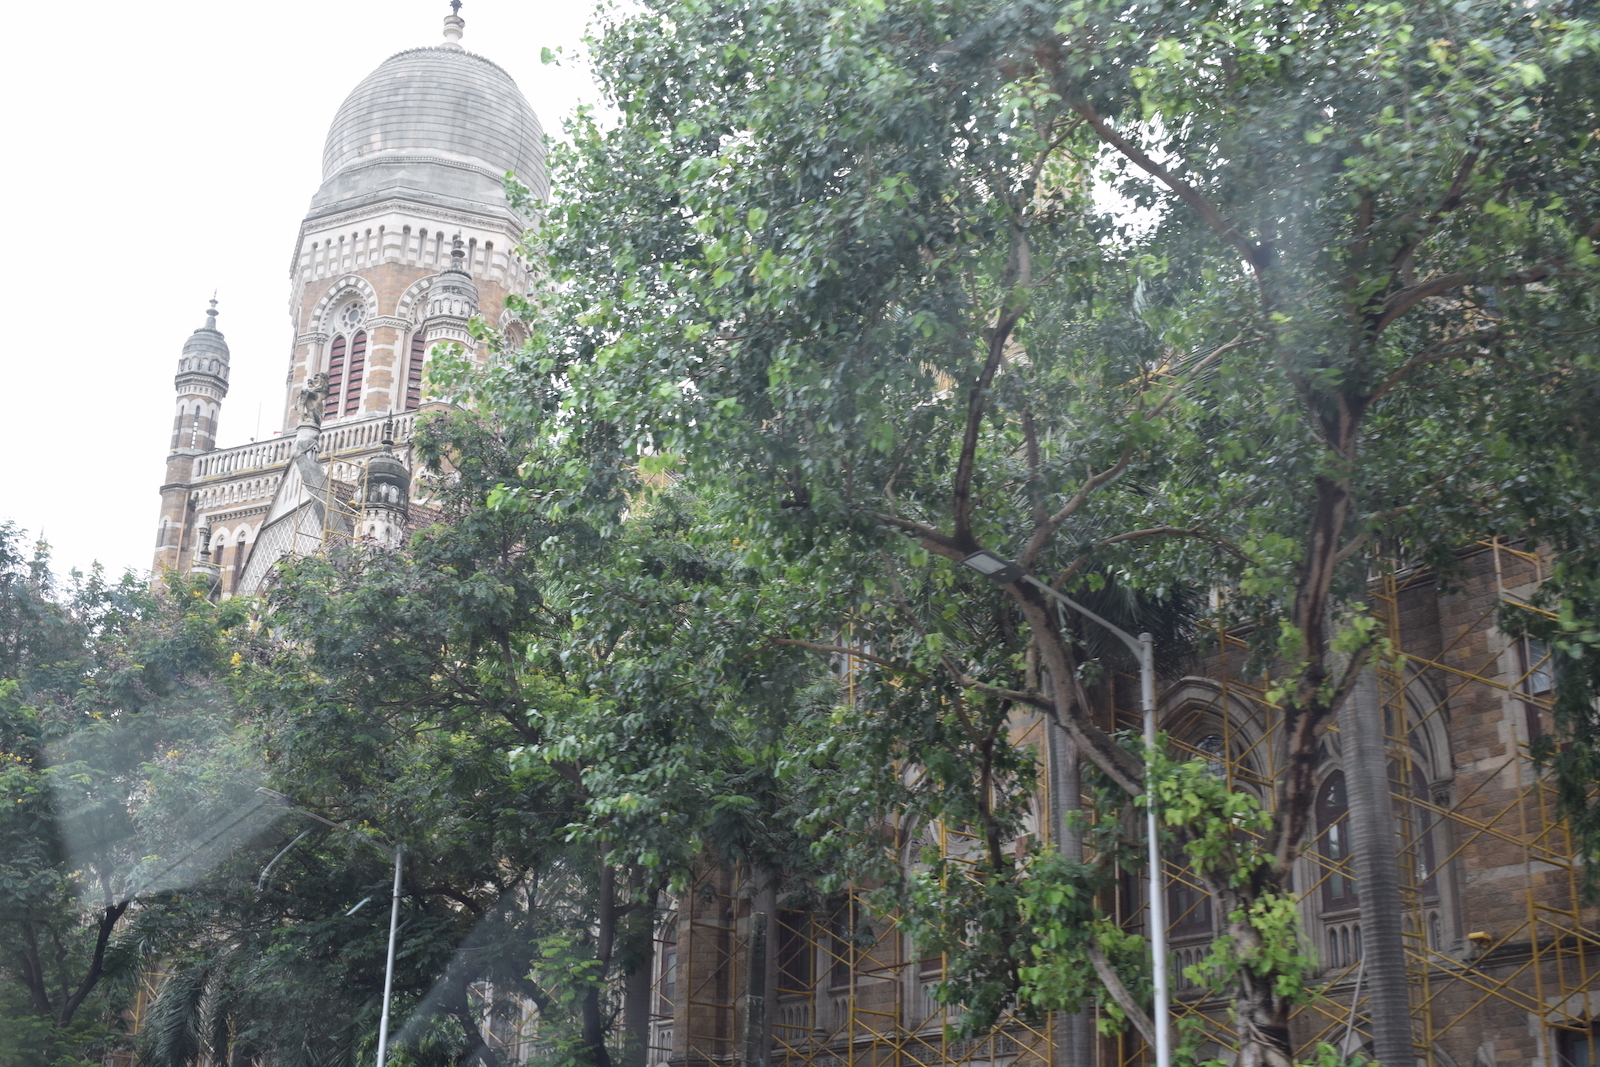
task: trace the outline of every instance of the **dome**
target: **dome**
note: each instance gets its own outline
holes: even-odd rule
[[[386,507],[404,514],[408,511],[411,480],[409,469],[392,451],[386,441],[384,450],[371,458],[368,462],[364,487],[358,491],[361,502],[367,508]]]
[[[193,332],[183,345],[178,372],[179,378],[192,374],[208,375],[219,379],[225,383],[228,379],[230,352],[223,335],[216,327],[216,300],[213,299],[204,324]]]
[[[542,125],[511,77],[496,64],[453,43],[404,51],[388,58],[350,93],[336,114],[328,134],[323,157],[323,184],[311,203],[313,216],[396,196],[467,208],[509,210],[502,187],[505,172],[511,171],[541,199],[547,189]]]

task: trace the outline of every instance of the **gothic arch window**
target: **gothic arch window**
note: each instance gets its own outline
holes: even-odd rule
[[[332,418],[339,415],[344,377],[347,341],[343,334],[334,338],[330,347],[326,373],[328,380],[324,411],[324,418]]]
[[[346,378],[343,414],[349,416],[357,413],[360,406],[367,340],[367,335],[363,330],[355,334],[350,343],[348,367]]]
[[[1317,830],[1316,853],[1325,872],[1320,889],[1321,909],[1326,912],[1346,911],[1357,907],[1359,901],[1355,884],[1348,814],[1349,810],[1344,771],[1336,769],[1324,778],[1318,789],[1315,806]]]
[[[1192,679],[1176,687],[1169,695],[1170,708],[1161,715],[1161,727],[1170,739],[1172,758],[1200,762],[1207,773],[1227,782],[1230,787],[1264,797],[1256,769],[1255,746],[1259,732],[1248,709],[1238,706],[1208,681]],[[1216,934],[1217,908],[1200,875],[1192,869],[1185,854],[1168,854],[1164,867],[1168,930],[1172,955],[1177,968],[1176,984],[1179,992],[1198,991],[1196,984],[1183,975],[1184,968],[1200,964],[1208,955]],[[1143,897],[1143,889],[1129,886],[1133,895]]]
[[[1324,777],[1319,786],[1314,809],[1317,837],[1307,855],[1314,863],[1315,876],[1321,881],[1316,893],[1316,909],[1321,921],[1323,937],[1322,963],[1329,968],[1347,970],[1356,965],[1362,957],[1361,928],[1358,915],[1359,899],[1354,873],[1347,790],[1344,771],[1336,769]]]
[[[249,531],[247,527],[241,527],[237,532],[231,564],[231,573],[228,577],[228,589],[230,593],[236,591],[244,569],[245,561],[248,550],[248,541]]]

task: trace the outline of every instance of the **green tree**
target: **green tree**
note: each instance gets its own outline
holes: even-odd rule
[[[397,1050],[411,1063],[497,1063],[496,1053],[482,1041],[478,982],[533,1003],[542,1061],[600,1067],[643,1063],[661,894],[710,858],[781,865],[796,852],[782,828],[773,739],[814,667],[790,649],[747,664],[753,573],[711,535],[694,502],[665,487],[565,518],[560,465],[541,461],[527,422],[490,421],[466,412],[428,423],[416,442],[437,519],[395,552],[355,546],[285,563],[276,578],[238,668],[244,726],[273,786],[347,828],[341,831],[289,818],[234,866],[186,892],[182,917],[168,925],[169,980],[155,1011],[147,1058],[162,1067],[193,1063],[201,1053],[353,1063],[373,1038],[381,991],[386,910],[347,912],[365,897],[388,899],[383,858],[353,838],[369,831],[401,845],[405,853],[402,949],[396,981]]]
[[[143,944],[128,928],[158,890],[182,880],[210,858],[181,827],[154,817],[151,784],[178,753],[226,731],[226,700],[218,681],[225,669],[224,632],[241,616],[217,608],[179,580],[165,596],[145,590],[131,575],[113,584],[97,569],[58,589],[43,544],[27,557],[15,525],[0,525],[0,814],[0,1007],[6,1014],[5,1061],[27,1064],[96,1062],[114,1039],[140,965]],[[213,828],[222,811],[191,811],[186,827],[222,844],[228,824]]]
[[[1486,533],[1520,534],[1571,496],[1559,459],[1567,426],[1547,413],[1551,391],[1594,370],[1595,237],[1600,235],[1593,25],[1567,5],[1004,2],[656,3],[611,17],[595,44],[595,69],[620,118],[610,126],[581,116],[557,162],[557,196],[537,246],[553,278],[535,340],[514,371],[546,408],[553,380],[567,424],[602,428],[611,450],[575,452],[572,464],[605,473],[638,454],[679,456],[686,482],[740,520],[749,565],[790,575],[798,601],[780,638],[837,652],[847,631],[889,684],[872,710],[880,726],[896,706],[897,753],[930,766],[979,754],[974,816],[984,837],[998,781],[1014,798],[1026,775],[1001,726],[1012,707],[1042,710],[1124,797],[1156,789],[1227,921],[1224,952],[1245,1065],[1289,1063],[1288,1014],[1306,972],[1288,910],[1289,874],[1307,833],[1321,735],[1379,647],[1362,605],[1364,579],[1402,555],[1449,571],[1456,547]],[[1140,755],[1109,736],[1084,670],[1097,658],[1045,594],[1021,580],[994,591],[928,557],[957,561],[985,547],[1061,589],[1092,592],[1110,577],[1157,600],[1184,586],[1228,588],[1225,621],[1256,633],[1272,669],[1286,758],[1255,850],[1207,854],[1228,802],[1145,780]],[[1016,906],[989,910],[1004,958],[989,1003],[1016,980]],[[1014,899],[1015,865],[989,847],[991,900]],[[1408,1060],[1408,1034],[1382,1035],[1380,1060]]]

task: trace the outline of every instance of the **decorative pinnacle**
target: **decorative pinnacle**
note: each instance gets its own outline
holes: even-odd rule
[[[443,47],[450,48],[460,48],[459,42],[464,28],[464,21],[458,13],[461,6],[460,0],[452,0],[451,5],[452,13],[444,18],[444,35],[445,41]]]
[[[210,306],[206,313],[207,318],[203,328],[215,331],[217,330],[216,319],[218,314],[217,307],[217,302],[215,290],[213,296],[209,302]]]
[[[458,235],[453,238],[451,257],[451,270],[462,273],[466,273],[465,266],[465,253],[461,237]]]
[[[393,409],[391,408],[385,421],[382,427],[382,436],[381,443],[384,447],[385,451],[391,451],[394,443],[394,420]]]

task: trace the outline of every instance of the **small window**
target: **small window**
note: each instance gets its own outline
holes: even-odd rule
[[[832,958],[829,970],[829,980],[831,988],[841,988],[851,986],[856,952],[853,907],[848,904],[839,909],[831,918],[829,934],[830,954]]]
[[[1316,816],[1319,834],[1318,853],[1329,868],[1322,884],[1323,910],[1338,911],[1352,909],[1358,906],[1357,892],[1350,864],[1351,857],[1345,775],[1337,769],[1324,780],[1317,795]]]
[[[1185,870],[1169,881],[1167,889],[1169,936],[1175,940],[1209,937],[1213,934],[1212,903],[1209,895],[1198,883],[1191,871]]]
[[[1525,637],[1518,642],[1519,673],[1518,690],[1532,699],[1523,702],[1529,741],[1536,740],[1546,732],[1543,721],[1546,702],[1553,696],[1554,682],[1553,666],[1547,643],[1539,639]]]
[[[777,945],[777,993],[782,994],[809,994],[814,984],[811,946],[808,936],[809,914],[802,911],[782,910],[778,914],[776,937]]]
[[[364,368],[364,361],[367,338],[366,332],[357,332],[351,342],[343,412],[347,416],[356,414],[360,405]]]
[[[1197,758],[1202,759],[1207,763],[1207,770],[1213,777],[1222,778],[1226,776],[1226,769],[1224,765],[1224,755],[1225,741],[1221,734],[1209,733],[1202,737],[1196,742]]]
[[[659,985],[659,999],[658,1014],[669,1015],[673,1012],[675,1004],[678,966],[676,943],[669,943],[663,946],[661,958],[661,977]]]
[[[335,338],[330,349],[327,368],[327,394],[325,399],[324,418],[333,418],[339,414],[346,353],[346,340],[342,335]]]
[[[1597,1067],[1600,1063],[1600,1029],[1592,1026],[1580,1029],[1559,1029],[1556,1033],[1556,1045],[1560,1067]]]
[[[418,331],[412,338],[407,372],[405,410],[410,411],[419,408],[426,351],[424,332]]]
[[[1437,863],[1433,830],[1438,818],[1435,813],[1422,806],[1433,798],[1426,776],[1420,767],[1413,766],[1411,770],[1411,793],[1413,802],[1405,805],[1409,812],[1411,825],[1408,829],[1413,839],[1414,875],[1417,887],[1426,899],[1436,899],[1438,895]]]

